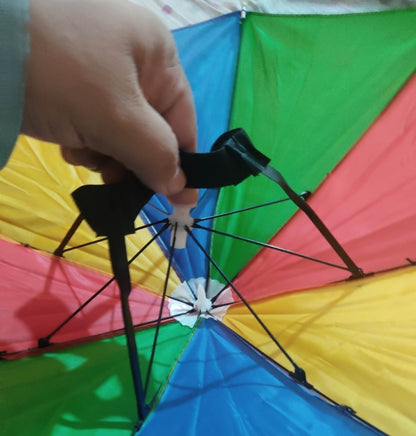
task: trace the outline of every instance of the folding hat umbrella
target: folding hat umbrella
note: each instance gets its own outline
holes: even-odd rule
[[[235,187],[201,192],[199,204],[191,214],[196,218],[218,217],[197,223],[212,230],[194,229],[185,250],[177,250],[169,264],[170,234],[158,235],[159,223],[168,207],[163,198],[154,197],[142,211],[140,227],[150,225],[151,232],[141,228],[136,241],[128,239],[131,256],[147,246],[130,268],[136,287],[129,297],[134,323],[152,324],[136,333],[144,383],[147,387],[145,403],[153,409],[138,434],[158,434],[161,428],[188,434],[202,433],[269,434],[278,426],[283,434],[320,433],[365,434],[376,430],[353,417],[350,406],[364,419],[389,434],[411,434],[414,428],[413,393],[414,328],[413,311],[414,207],[411,194],[414,184],[414,114],[415,10],[348,16],[271,16],[251,14],[240,24],[239,13],[178,31],[175,35],[197,104],[200,152],[207,152],[218,135],[232,127],[243,126],[254,144],[287,179],[296,191],[314,191],[308,201],[366,276],[352,280],[332,248],[302,212],[291,216],[296,208],[288,202],[269,204],[285,197],[279,187],[262,176],[251,177]],[[4,302],[4,359],[22,356],[21,350],[43,346],[41,356],[3,362],[4,419],[7,434],[63,434],[75,431],[90,434],[128,434],[135,421],[135,404],[123,336],[111,337],[110,331],[122,328],[117,288],[113,282],[73,318],[70,314],[112,278],[78,264],[104,269],[107,257],[106,243],[64,253],[78,265],[4,240],[2,261]],[[43,250],[55,250],[77,213],[68,196],[81,182],[94,183],[93,176],[81,171],[59,192],[56,187],[62,171],[76,172],[59,164],[49,166],[40,183],[27,189],[29,197],[45,191],[50,200],[39,211],[47,217],[28,217],[24,179],[28,166],[42,174],[42,145],[24,137],[9,167],[1,175],[6,194],[3,203],[12,222],[2,221],[2,234]],[[210,318],[191,329],[178,323],[155,324],[155,319],[171,317],[166,303],[161,309],[159,292],[181,293],[181,281],[197,287],[191,279],[211,277],[225,284],[227,276],[261,321],[236,300],[221,320],[260,352]],[[306,374],[306,384],[292,378],[265,358],[266,354],[292,371],[292,365],[273,338]],[[85,243],[92,233],[84,223],[69,241],[69,247]],[[235,238],[235,236],[283,247],[300,254],[295,256]],[[103,332],[110,337],[82,345],[74,345]],[[206,259],[202,246],[222,272]],[[310,389],[309,382],[332,401]],[[50,343],[67,345],[62,351]],[[153,346],[154,331],[158,331],[157,344]],[[157,244],[146,244],[157,235]],[[151,373],[145,366],[153,361]],[[19,210],[18,199],[26,203]],[[267,203],[267,207],[247,209]],[[325,261],[319,263],[305,256]]]

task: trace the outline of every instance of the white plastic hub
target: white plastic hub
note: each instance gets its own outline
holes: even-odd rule
[[[178,321],[183,325],[193,327],[199,318],[213,318],[221,320],[225,314],[230,304],[234,303],[231,289],[218,281],[210,278],[207,286],[205,278],[200,277],[191,279],[182,283],[174,290],[170,296],[168,305],[170,313]]]

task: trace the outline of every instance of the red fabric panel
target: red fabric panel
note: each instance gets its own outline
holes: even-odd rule
[[[6,350],[8,352],[36,347],[38,339],[51,333],[62,321],[105,284],[111,277],[99,272],[90,270],[62,259],[7,241],[0,239],[0,351]],[[122,328],[122,318],[118,287],[114,282],[106,289],[51,339],[52,343],[71,340]],[[135,324],[157,319],[161,298],[139,288],[133,288],[130,298],[131,309]],[[165,309],[164,316],[169,315]]]
[[[356,263],[367,273],[388,269],[408,263],[406,258],[416,259],[416,75],[415,74],[351,151],[328,177],[308,201]],[[236,279],[235,284],[247,298],[257,298],[314,286],[349,277],[349,273],[264,248]],[[310,223],[303,213],[298,212],[272,240],[272,244],[342,264],[327,243]],[[291,175],[284,174],[290,184]]]

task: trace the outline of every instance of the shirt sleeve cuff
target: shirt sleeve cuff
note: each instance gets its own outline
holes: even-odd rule
[[[29,53],[30,47],[29,30],[28,26],[29,22],[29,0],[0,0],[0,168],[2,168],[7,162],[21,129],[22,118],[25,94],[25,68]]]

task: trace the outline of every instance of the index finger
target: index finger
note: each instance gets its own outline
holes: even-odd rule
[[[179,148],[185,151],[192,152],[196,152],[197,145],[196,116],[192,92],[186,77],[180,65],[174,66],[177,68],[180,75],[178,87],[177,96],[171,105],[162,115],[172,129],[178,141]]]

